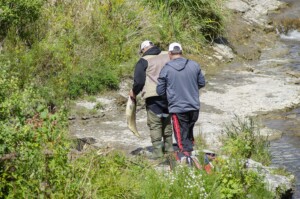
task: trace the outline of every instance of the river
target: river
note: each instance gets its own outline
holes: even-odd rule
[[[293,196],[294,199],[300,199],[300,105],[296,105],[296,106],[288,110],[270,114],[264,118],[264,124],[268,127],[274,129],[279,130],[283,133],[281,138],[270,142],[270,149],[272,156],[272,165],[282,167],[291,172],[295,175],[296,179],[296,190]],[[285,60],[281,70],[286,71],[286,73],[295,74],[300,74],[300,32],[297,30],[290,30],[284,33],[280,34],[280,40],[279,42],[281,47],[287,51],[281,55],[283,56],[276,59]],[[283,10],[283,12],[276,17],[281,19],[292,18],[297,18],[300,22],[300,2],[293,0],[284,1],[293,4],[290,8]]]
[[[294,194],[294,198],[300,199],[300,107],[297,107],[286,112],[281,112],[272,114],[272,116],[265,118],[264,123],[267,127],[279,130],[283,133],[283,136],[279,139],[271,142],[270,147],[271,152],[272,156],[272,165],[277,166],[283,167],[294,174],[296,178],[296,190]],[[291,31],[287,34],[281,36],[281,40],[285,45],[285,47],[289,49],[288,54],[284,58],[290,61],[285,65],[285,69],[289,71],[300,71],[300,58],[299,54],[300,50],[300,32],[296,31]]]

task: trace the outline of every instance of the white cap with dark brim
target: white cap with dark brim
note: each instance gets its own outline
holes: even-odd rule
[[[147,40],[146,40],[142,42],[140,46],[140,51],[141,51],[145,48],[151,46],[153,46],[153,43],[151,41]]]
[[[179,43],[173,42],[175,43],[171,43],[169,46],[169,51],[172,52],[177,51],[175,52],[179,51],[182,51],[182,47]]]

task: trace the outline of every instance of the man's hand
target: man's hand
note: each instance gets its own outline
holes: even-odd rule
[[[134,94],[133,90],[130,90],[129,95],[131,98],[132,99],[136,99],[136,95]]]

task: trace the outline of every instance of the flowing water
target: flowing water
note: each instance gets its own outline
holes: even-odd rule
[[[274,129],[280,130],[284,135],[279,139],[271,142],[270,146],[272,157],[272,166],[278,166],[283,167],[294,174],[296,178],[296,190],[293,196],[294,199],[300,199],[300,104],[288,111],[284,111],[276,113],[273,113],[264,118],[264,124],[268,127]],[[280,43],[282,48],[285,48],[286,52],[280,57],[278,59],[285,60],[282,70],[287,73],[294,74],[300,79],[300,34],[299,30],[289,30],[284,33],[280,35]],[[293,3],[291,7],[279,15],[282,19],[290,18],[294,18],[300,20],[300,2],[295,0],[285,0],[289,3]]]
[[[265,120],[265,125],[271,128],[279,130],[283,132],[283,136],[280,139],[272,141],[270,145],[270,148],[272,156],[272,165],[282,167],[286,169],[287,171],[291,172],[295,175],[296,179],[296,190],[293,197],[295,199],[300,199],[300,107],[293,110],[288,112],[274,114]]]

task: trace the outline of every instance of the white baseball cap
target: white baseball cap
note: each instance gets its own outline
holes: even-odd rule
[[[147,40],[146,40],[142,42],[140,46],[140,50],[142,50],[147,47],[149,46],[153,46],[153,43],[151,41]]]
[[[179,43],[173,42],[175,43],[171,43],[169,46],[169,50],[170,52],[175,51],[182,51],[182,47]],[[177,49],[174,47],[179,47]]]

